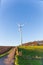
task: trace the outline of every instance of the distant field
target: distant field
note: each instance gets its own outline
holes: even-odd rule
[[[10,46],[0,46],[0,58],[7,55],[10,50],[12,47]]]
[[[20,56],[21,55],[16,55],[16,62],[15,60],[16,64],[17,65],[43,65],[43,46],[19,46],[18,49],[21,53],[22,51],[22,55]]]
[[[9,46],[0,46],[0,54],[2,54],[8,51],[13,47]]]

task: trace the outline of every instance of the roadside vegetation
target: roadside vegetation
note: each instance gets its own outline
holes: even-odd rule
[[[0,58],[4,56],[8,55],[8,52],[4,52],[6,53],[0,54]]]
[[[35,64],[40,65],[42,65],[43,63],[43,46],[19,46],[18,48],[19,54],[17,55],[16,56],[15,64],[18,65],[37,65]]]

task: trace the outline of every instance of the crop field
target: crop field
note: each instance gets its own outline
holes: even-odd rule
[[[18,55],[16,55],[16,60],[15,61],[16,65],[43,65],[43,46],[19,46],[18,49],[19,53],[20,52],[22,53]]]
[[[8,54],[9,50],[13,47],[8,46],[10,47],[6,46],[0,46],[0,57],[2,57]]]
[[[10,47],[6,46],[0,46],[0,54],[4,54],[2,53],[6,52],[12,48],[13,47],[8,46]]]

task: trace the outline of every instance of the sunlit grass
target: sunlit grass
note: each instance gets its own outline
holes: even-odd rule
[[[43,46],[19,46],[19,48],[30,49],[43,49]]]
[[[15,60],[16,64],[17,65],[37,65],[35,64],[40,65],[42,64],[42,61],[40,60],[34,60],[30,59],[32,60],[26,59],[27,55],[29,59],[30,56],[30,58],[38,56],[39,57],[43,57],[43,46],[19,46],[18,49],[20,51],[22,51],[22,56],[16,55],[16,62]],[[23,59],[23,57],[24,57],[24,58]]]

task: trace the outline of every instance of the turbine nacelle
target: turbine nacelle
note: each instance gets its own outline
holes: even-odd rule
[[[18,24],[19,30],[19,31],[23,31],[21,30],[24,25],[25,24]]]

